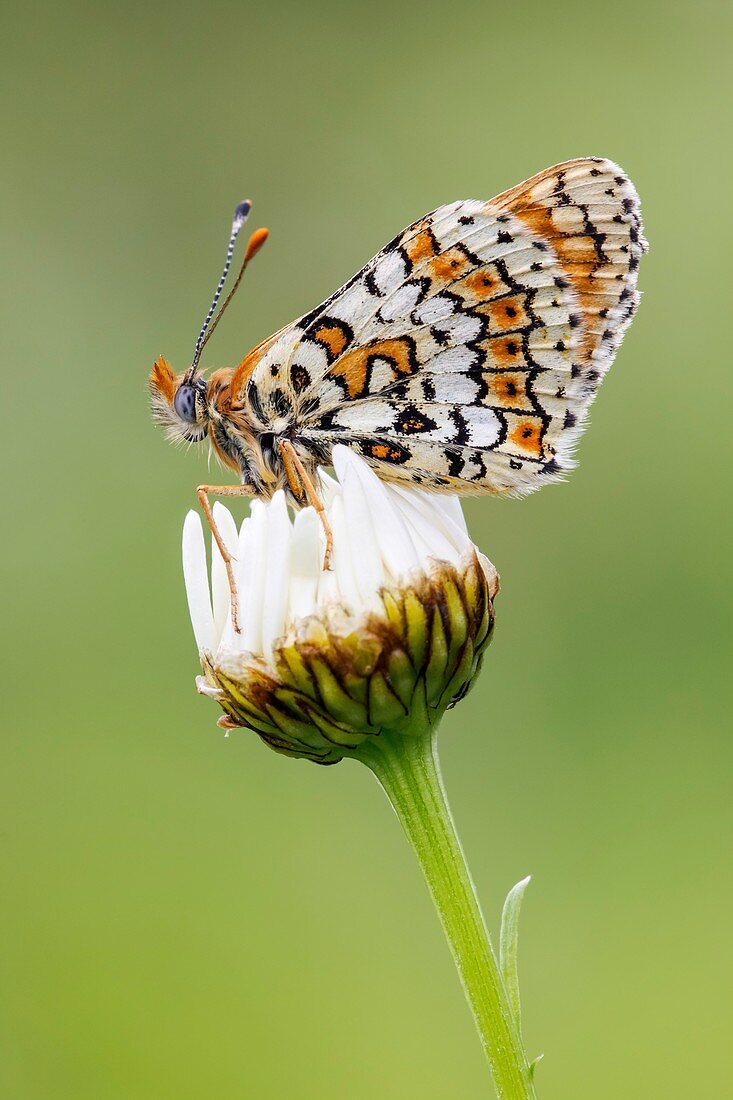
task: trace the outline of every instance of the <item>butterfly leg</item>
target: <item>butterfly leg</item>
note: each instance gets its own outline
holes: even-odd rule
[[[301,499],[304,493],[308,502],[316,511],[322,524],[326,538],[326,547],[323,565],[324,569],[329,569],[333,550],[333,533],[327,517],[326,510],[308,473],[291,442],[287,440],[280,440],[279,444],[283,459],[283,463],[288,484],[296,499]]]
[[[224,563],[230,590],[232,622],[234,629],[237,633],[241,633],[238,618],[238,597],[231,556],[217,527],[209,501],[208,494],[214,494],[220,496],[253,496],[257,494],[251,485],[234,485],[219,486],[211,485],[202,485],[197,488],[197,496],[205,515],[215,541]]]

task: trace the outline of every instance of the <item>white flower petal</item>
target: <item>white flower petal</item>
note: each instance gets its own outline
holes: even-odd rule
[[[409,514],[409,509],[405,509],[403,499],[396,491],[396,486],[386,483],[383,488],[392,507],[403,521],[412,546],[419,562],[431,556],[431,546],[425,535],[427,528],[423,524],[423,530],[419,530],[411,521]]]
[[[307,507],[295,515],[291,545],[290,590],[288,615],[286,626],[290,626],[298,619],[308,616],[315,611],[319,576],[322,562],[321,535],[322,525],[314,508]]]
[[[425,515],[410,495],[402,496],[395,492],[396,504],[403,517],[417,547],[423,557],[430,557],[452,562],[459,556],[456,552],[454,544],[446,537],[439,525],[435,523],[435,517]]]
[[[262,653],[262,622],[268,549],[268,536],[267,505],[259,500],[253,500],[250,507],[250,524],[244,529],[244,546],[240,535],[239,564],[237,572],[237,582],[240,598],[241,647],[253,653]]]
[[[265,582],[265,595],[262,618],[262,651],[268,661],[272,660],[274,642],[284,633],[289,591],[292,527],[288,513],[284,491],[278,490],[274,495],[267,511],[269,525],[267,563]]]
[[[431,554],[451,560],[455,560],[464,554],[471,548],[472,544],[466,530],[461,507],[457,497],[453,496],[443,497],[437,494],[411,489],[401,486],[394,486],[393,491],[400,498],[401,506],[405,510],[405,516],[409,524],[412,517],[419,513],[435,532],[435,539],[430,540]],[[461,522],[456,522],[453,517],[456,513],[455,508],[443,509],[442,504],[446,501],[451,501],[457,504],[457,512]],[[452,553],[438,552],[438,546],[442,546],[445,539],[452,549]]]
[[[417,566],[427,568],[430,558],[456,562],[472,549],[458,497],[382,481],[362,458],[342,445],[334,447],[333,460],[338,480],[319,469],[320,491],[334,535],[332,569],[323,570],[325,535],[323,525],[313,508],[304,508],[291,524],[284,492],[278,491],[270,501],[253,500],[250,517],[243,522],[238,537],[232,515],[218,500],[214,505],[215,523],[234,560],[242,633],[233,631],[229,606],[229,587],[221,555],[212,540],[210,597],[206,563],[206,551],[200,518],[193,512],[185,520],[183,535],[184,573],[191,617],[199,651],[217,652],[220,660],[230,659],[236,667],[243,654],[254,653],[272,661],[274,642],[289,629],[321,607],[335,605],[356,616],[379,607],[378,590],[399,580]]]
[[[320,573],[318,584],[317,599],[317,607],[320,608],[332,603],[338,603],[342,600],[335,570],[325,570]]]
[[[347,466],[343,473],[344,494],[340,499],[345,526],[341,544],[344,549],[340,552],[348,556],[352,573],[361,599],[370,602],[386,580],[382,558],[375,530],[374,519],[366,496],[354,468]]]
[[[425,500],[429,508],[433,508],[440,512],[457,526],[464,535],[468,536],[468,530],[460,499],[457,494],[441,494],[418,488],[417,495]]]
[[[215,539],[212,537],[211,570],[211,586],[215,633],[218,640],[223,633],[230,611],[230,590],[224,562]],[[239,539],[236,524],[230,511],[217,500],[212,508],[214,521],[228,551],[232,557],[236,559]]]
[[[363,602],[353,566],[350,541],[351,531],[344,510],[345,499],[338,495],[334,500],[329,515],[329,521],[331,525],[334,539],[332,567],[335,571],[338,588],[343,602],[347,609],[356,611]]]
[[[419,564],[419,558],[402,517],[390,498],[385,486],[367,464],[342,445],[337,445],[333,451],[334,465],[347,494],[345,479],[349,469],[355,473],[360,487],[366,498],[366,503],[384,564],[395,580]],[[352,552],[358,554],[358,546],[354,544]],[[355,491],[350,482],[348,493]]]
[[[243,522],[237,538],[236,555],[233,564],[238,601],[238,612],[240,628],[243,622],[243,609],[248,596],[248,590],[246,579],[247,562],[251,560],[251,537],[250,532],[251,518],[247,517]],[[219,643],[219,651],[238,652],[244,649],[243,634],[235,632],[232,623],[231,614],[228,613]]]
[[[341,494],[342,488],[338,481],[331,476],[326,470],[319,466],[318,471],[319,486],[321,499],[328,510],[334,498],[334,497]]]
[[[215,645],[214,623],[210,599],[205,544],[201,520],[196,512],[189,511],[184,522],[182,542],[183,572],[189,610],[194,634],[199,652],[213,652]]]

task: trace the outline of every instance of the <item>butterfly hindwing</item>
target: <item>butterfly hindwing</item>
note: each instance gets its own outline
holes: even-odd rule
[[[386,478],[449,488],[455,491],[527,493],[571,467],[573,449],[589,407],[635,309],[637,268],[644,245],[637,194],[624,173],[609,161],[587,158],[555,166],[488,202],[469,200],[443,206],[407,228],[327,301],[265,343],[247,374],[246,396],[256,419],[266,428],[285,418],[297,425],[297,438],[306,449],[325,460],[336,442],[356,448]]]

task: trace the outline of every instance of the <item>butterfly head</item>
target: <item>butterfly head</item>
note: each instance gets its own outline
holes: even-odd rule
[[[173,442],[201,442],[207,436],[209,425],[209,416],[207,394],[208,388],[206,380],[201,374],[189,371],[177,376],[162,355],[154,363],[149,380],[152,413],[155,420],[165,428],[168,438]]]

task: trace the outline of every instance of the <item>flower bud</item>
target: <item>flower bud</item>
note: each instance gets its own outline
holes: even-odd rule
[[[492,634],[498,578],[493,566],[470,542],[457,498],[382,483],[364,461],[342,446],[333,453],[339,481],[320,475],[334,541],[331,570],[322,570],[324,542],[320,523],[312,508],[299,512],[291,524],[282,492],[267,503],[255,501],[239,533],[228,510],[216,505],[215,520],[231,554],[235,556],[241,634],[232,628],[223,563],[213,542],[210,600],[201,523],[195,513],[189,513],[184,528],[184,568],[190,609],[203,669],[198,691],[217,699],[225,712],[219,726],[251,728],[276,751],[326,764],[336,763],[367,739],[387,730],[410,735],[430,729],[468,691]]]

